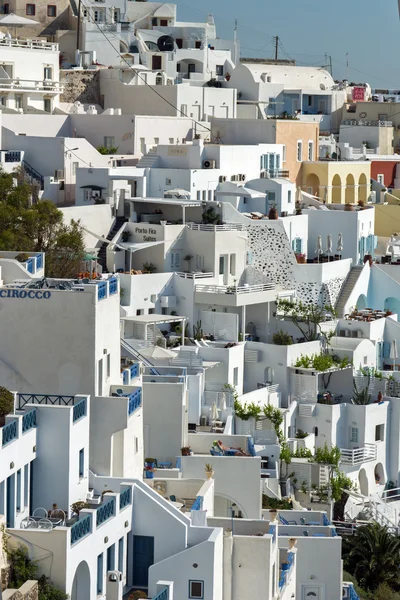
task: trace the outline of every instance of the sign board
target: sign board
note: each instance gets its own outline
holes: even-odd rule
[[[149,226],[144,227],[142,226],[135,227],[133,232],[134,234],[134,241],[137,242],[143,241],[144,242],[153,242],[158,241],[158,235],[159,231],[153,227]]]
[[[6,289],[2,288],[4,289],[0,289],[0,299],[5,298],[11,298],[26,299],[24,298],[33,299],[49,299],[51,296],[51,292],[47,290],[22,289]]]

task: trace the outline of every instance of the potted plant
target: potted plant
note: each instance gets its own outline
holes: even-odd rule
[[[295,493],[296,500],[297,500],[301,503],[303,503],[308,501],[308,494],[307,481],[303,480],[300,487]]]
[[[298,264],[305,264],[306,262],[306,255],[303,253],[297,253],[295,254],[296,258]]]
[[[352,204],[348,203],[346,203],[344,209],[346,211],[354,211],[354,208]]]
[[[297,542],[297,538],[292,538],[294,537],[290,538],[289,537],[288,543],[289,541],[289,549],[293,549],[295,546]]]
[[[145,474],[145,478],[148,479],[152,479],[154,478],[154,474],[155,468],[152,466],[148,464],[146,464],[144,468]]]
[[[184,256],[183,259],[187,264],[187,272],[191,271],[190,270],[190,267],[192,259],[193,259],[193,255],[189,254],[188,254]]]
[[[147,273],[151,274],[156,272],[156,266],[152,263],[151,262],[149,263],[147,262],[143,264],[143,273]]]
[[[231,75],[228,71],[227,73],[226,71],[225,76],[226,81],[230,81],[231,77]]]
[[[14,395],[8,390],[4,387],[0,386],[0,425],[1,427],[5,425],[5,418],[7,414],[13,413],[14,409]]]
[[[122,242],[128,242],[130,238],[131,234],[132,233],[128,230],[124,230],[122,233],[121,238],[122,238]]]
[[[189,447],[183,447],[182,446],[181,451],[182,456],[190,456],[191,454],[191,448]]]
[[[26,261],[29,259],[29,255],[26,253],[21,253],[17,255],[16,254],[15,260],[16,260],[21,263],[27,262]]]
[[[276,207],[271,207],[268,214],[268,219],[273,220],[277,220],[278,218],[278,213]]]
[[[206,463],[205,466],[205,471],[206,477],[208,480],[212,478],[214,474],[213,465],[209,463]]]
[[[288,561],[283,561],[281,564],[281,570],[284,571],[288,571],[290,568],[290,562]]]

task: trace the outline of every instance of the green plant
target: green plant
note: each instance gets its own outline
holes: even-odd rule
[[[110,155],[117,154],[118,150],[118,147],[112,146],[113,147],[108,147],[101,145],[96,148],[99,153],[103,155]]]
[[[203,225],[204,224],[215,224],[217,225],[221,224],[221,219],[219,214],[215,212],[214,207],[210,207],[203,211],[202,218]]]
[[[307,437],[308,436],[308,432],[303,431],[302,429],[299,429],[296,431],[295,438],[299,439],[303,439]]]
[[[188,272],[190,269],[190,265],[194,255],[188,254],[183,257],[183,259],[186,263],[187,261],[187,266]]]
[[[313,455],[310,449],[301,447],[299,447],[290,455],[294,458],[305,458],[309,459],[313,457]]]
[[[83,501],[75,501],[71,506],[72,512],[78,515],[82,509],[90,507],[89,506],[89,504],[87,502]]]
[[[238,342],[243,342],[243,333],[241,332],[239,332],[238,337]]]
[[[287,333],[282,330],[280,330],[274,334],[272,339],[274,344],[277,345],[281,345],[285,346],[288,345],[292,345],[293,341],[291,336]]]
[[[147,272],[148,273],[155,273],[156,271],[156,267],[153,263],[149,262],[145,262],[143,265],[143,271]]]
[[[38,579],[38,568],[29,557],[27,550],[20,545],[18,548],[8,551],[8,557],[10,568],[10,574],[9,587],[14,588],[19,588],[28,580],[38,580],[38,600],[67,600],[68,595],[55,587],[52,583],[50,579],[43,575]]]
[[[206,463],[205,466],[205,471],[210,472],[214,471],[213,470],[213,465],[209,463]]]
[[[0,419],[4,419],[7,414],[13,413],[14,409],[14,397],[12,393],[4,387],[0,386]]]
[[[147,599],[147,593],[146,593],[141,590],[135,590],[128,596],[128,600],[138,600]],[[138,1],[148,1],[146,0],[135,0]]]
[[[174,327],[174,330],[177,335],[181,335],[182,333],[182,326],[179,324]]]
[[[193,335],[194,339],[198,341],[203,339],[204,336],[201,324],[202,323],[200,319],[195,326],[194,324],[193,327]]]
[[[371,403],[371,394],[369,394],[369,388],[371,376],[368,373],[367,378],[366,386],[360,391],[357,389],[356,381],[353,377],[353,400],[354,404],[359,405],[367,405]]]
[[[308,492],[307,481],[303,480],[301,484],[300,489],[301,492],[306,494]]]
[[[277,314],[289,319],[299,330],[306,341],[315,341],[320,337],[324,337],[328,343],[335,331],[327,333],[321,329],[321,323],[326,322],[326,315],[329,314],[335,319],[336,313],[333,307],[328,305],[322,307],[318,305],[310,304],[304,304],[300,301],[293,301],[282,299],[277,301]]]
[[[291,501],[283,499],[281,500],[276,498],[272,498],[263,493],[262,496],[262,509],[283,510],[291,510],[293,507]]]
[[[259,416],[261,412],[261,408],[254,403],[245,403],[242,405],[239,400],[235,399],[234,402],[234,406],[235,416],[242,420],[246,421],[253,417],[258,420]]]
[[[29,255],[26,253],[19,253],[15,258],[18,262],[22,263],[26,262],[29,258]]]
[[[320,353],[322,354],[314,354],[310,356],[306,355],[301,355],[296,361],[294,365],[297,368],[305,368],[314,369],[315,371],[324,372],[330,369],[335,368],[340,368],[340,369],[348,367],[351,363],[347,357],[341,359],[335,355]]]
[[[328,500],[328,492],[329,490],[328,485],[324,484],[326,485],[321,485],[319,486],[313,485],[313,490],[317,496],[318,502],[322,503],[326,503]]]
[[[131,232],[129,230],[125,230],[122,232],[121,239],[122,237],[122,242],[128,242],[131,236]]]

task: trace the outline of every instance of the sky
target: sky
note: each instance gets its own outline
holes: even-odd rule
[[[216,23],[218,37],[233,39],[234,19],[238,19],[238,37],[241,41],[241,57],[273,58],[274,52],[273,36],[280,36],[279,58],[293,58],[298,64],[318,66],[325,64],[325,53],[332,58],[334,79],[347,79],[346,54],[348,52],[349,80],[356,82],[367,82],[374,88],[400,89],[400,48],[397,41],[400,37],[400,26],[398,0],[282,0],[213,0],[174,0],[178,7],[178,20],[205,22],[206,14],[213,13]]]

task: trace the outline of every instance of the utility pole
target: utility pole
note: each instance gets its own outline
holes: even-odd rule
[[[236,67],[238,58],[237,54],[237,33],[238,21],[239,20],[235,19],[234,32],[234,63]]]
[[[332,56],[329,56],[330,69],[330,73],[333,78],[332,58]]]
[[[277,62],[278,58],[278,54],[279,40],[279,36],[276,36],[275,39],[275,59]]]

